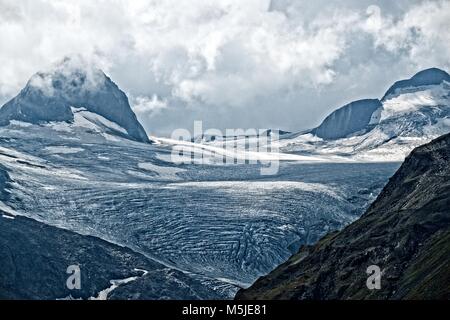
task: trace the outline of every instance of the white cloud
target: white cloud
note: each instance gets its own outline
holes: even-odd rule
[[[370,34],[374,37],[374,45],[383,47],[389,51],[395,53],[404,51],[413,62],[419,65],[428,65],[430,61],[448,66],[450,53],[450,34],[448,31],[450,28],[450,1],[442,1],[429,1],[413,7],[398,19],[388,15],[383,17],[382,10],[377,6],[371,5],[367,10],[368,18],[362,22],[362,30]]]
[[[136,0],[130,1],[120,0],[102,1],[0,0],[0,97],[10,97],[16,94],[34,72],[43,69],[66,55],[80,54],[87,60],[100,65],[133,99],[134,108],[147,128],[153,131],[191,125],[190,120],[205,118],[212,126],[265,127],[277,126],[288,129],[300,129],[314,124],[331,109],[360,95],[382,95],[384,89],[393,81],[429,66],[449,68],[450,41],[448,31],[450,27],[450,1],[395,1],[396,5],[389,1],[337,1],[245,0],[222,0],[213,2],[205,0]]]
[[[150,116],[155,113],[163,110],[168,107],[167,100],[160,99],[156,94],[151,97],[139,96],[133,99],[133,111],[137,114],[143,116]]]
[[[96,67],[96,63],[85,59],[77,54],[69,58],[65,58],[55,63],[47,70],[43,70],[33,75],[28,84],[38,89],[48,96],[53,96],[55,93],[55,80],[67,86],[61,88],[61,91],[69,93],[74,90],[72,85],[77,84],[77,90],[89,91],[96,90],[105,84],[105,77],[101,70]],[[61,77],[65,78],[70,80],[70,84],[61,81]],[[83,71],[84,78],[80,77],[79,71]]]

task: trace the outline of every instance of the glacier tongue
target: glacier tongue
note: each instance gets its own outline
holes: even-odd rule
[[[2,147],[0,157],[13,181],[11,188],[12,197],[5,203],[15,212],[54,226],[71,230],[81,234],[97,236],[105,240],[131,248],[171,268],[186,272],[186,276],[200,280],[213,297],[219,292],[224,297],[231,297],[238,287],[248,285],[286,259],[304,243],[312,243],[329,231],[341,228],[355,219],[379,191],[398,164],[305,163],[294,161],[282,162],[278,175],[261,177],[259,165],[205,166],[191,164],[178,166],[162,160],[171,152],[170,147],[133,142],[125,139],[112,142],[93,132],[72,125],[70,132],[37,125],[16,127],[11,125],[0,129]],[[80,152],[63,152],[68,150]]]

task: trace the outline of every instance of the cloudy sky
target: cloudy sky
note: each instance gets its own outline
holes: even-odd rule
[[[204,128],[277,128],[297,131],[315,126],[332,110],[355,99],[381,97],[389,85],[422,69],[435,66],[450,71],[450,0],[423,1],[405,0],[390,1],[344,0],[244,0],[149,0],[95,0],[0,0],[0,105],[17,94],[32,74],[67,56],[78,54],[97,64],[128,94],[131,104],[149,134],[168,135],[175,128],[192,128],[194,120],[204,120]]]

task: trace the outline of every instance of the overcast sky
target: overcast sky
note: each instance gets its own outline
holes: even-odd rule
[[[393,81],[412,76],[417,71],[434,66],[450,71],[450,1],[430,1],[304,0],[205,0],[109,1],[79,0],[56,1],[34,0],[0,0],[0,105],[16,95],[32,74],[69,55],[79,54],[96,63],[128,94],[131,104],[149,134],[168,135],[175,128],[192,128],[194,120],[204,120],[204,128],[277,128],[296,131],[316,126],[332,110],[355,99],[381,97]]]

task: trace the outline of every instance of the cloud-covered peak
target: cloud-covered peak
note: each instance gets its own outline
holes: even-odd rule
[[[45,71],[37,73],[31,77],[26,86],[18,95],[3,106],[0,110],[0,125],[8,125],[12,119],[37,124],[54,121],[74,122],[73,108],[83,108],[88,111],[99,115],[115,123],[126,130],[126,137],[143,142],[149,141],[145,131],[137,119],[129,104],[126,94],[109,78],[98,68],[78,57],[64,59]]]
[[[78,55],[68,57],[64,57],[60,62],[54,63],[51,67],[44,71],[38,72],[31,77],[27,85],[31,89],[35,89],[39,90],[44,94],[48,96],[61,95],[68,97],[76,95],[84,94],[88,91],[100,90],[105,87],[107,81],[110,81],[103,72],[93,64],[89,62],[85,59]]]

